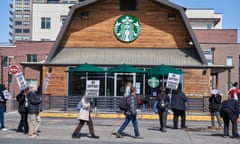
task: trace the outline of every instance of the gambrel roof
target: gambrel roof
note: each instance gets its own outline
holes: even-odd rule
[[[149,1],[166,6],[179,11],[191,40],[191,41],[195,48],[186,49],[182,48],[180,49],[168,50],[168,54],[165,49],[155,49],[151,52],[149,48],[144,48],[140,50],[135,48],[128,48],[133,51],[129,52],[132,53],[138,52],[145,53],[149,53],[151,56],[151,58],[143,59],[140,64],[136,63],[136,60],[139,60],[139,56],[136,56],[131,59],[126,60],[126,54],[124,54],[123,50],[114,50],[110,48],[99,48],[95,49],[77,48],[65,48],[61,46],[61,42],[63,39],[72,21],[75,11],[91,5],[95,3],[103,1],[104,0],[87,0],[75,5],[71,7],[69,14],[52,48],[50,52],[46,61],[47,66],[49,64],[57,65],[61,64],[66,65],[74,65],[83,63],[87,62],[92,64],[101,65],[112,65],[119,64],[124,62],[128,64],[139,65],[156,65],[164,63],[164,64],[176,66],[184,65],[191,66],[199,66],[207,64],[206,60],[201,50],[199,43],[198,43],[191,27],[185,14],[185,8],[178,5],[172,3],[167,0],[147,0]],[[115,61],[107,61],[103,59],[99,59],[100,54],[106,59],[111,59],[111,57],[107,57],[113,55],[117,51],[118,51],[118,59],[115,59]],[[177,59],[175,60],[169,61],[169,59]],[[162,54],[157,56],[156,53]],[[87,54],[91,53],[91,55]]]

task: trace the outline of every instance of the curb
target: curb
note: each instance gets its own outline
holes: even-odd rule
[[[41,112],[40,115],[41,117],[58,118],[76,118],[78,117],[78,113],[76,112]],[[120,113],[91,113],[92,118],[96,118],[111,119],[123,119],[125,118],[124,114]],[[210,115],[193,115],[187,114],[186,116],[186,120],[193,121],[209,121],[211,120]],[[137,116],[138,119],[151,120],[158,120],[159,118],[158,114],[153,114],[139,113]],[[171,114],[168,115],[168,120],[172,120],[173,119],[173,115]]]

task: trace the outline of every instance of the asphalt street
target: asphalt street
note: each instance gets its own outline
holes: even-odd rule
[[[26,135],[22,133],[17,133],[16,128],[18,124],[19,119],[19,115],[16,111],[6,113],[5,124],[9,131],[0,131],[0,144],[66,144],[114,144],[124,144],[122,143],[130,144],[136,144],[134,143],[143,144],[184,144],[215,144],[213,143],[222,144],[240,144],[240,139],[234,139],[230,137],[226,138],[222,138],[222,131],[212,131],[207,128],[211,122],[207,121],[187,121],[188,129],[172,129],[172,121],[168,121],[168,127],[166,133],[159,131],[159,120],[139,120],[139,125],[140,133],[145,139],[137,139],[133,138],[133,128],[131,123],[125,131],[127,135],[123,138],[116,138],[115,133],[123,121],[125,119],[101,119],[97,118],[93,119],[96,135],[101,137],[98,139],[92,139],[88,137],[88,128],[86,124],[82,130],[82,137],[79,139],[72,139],[71,136],[72,133],[79,121],[75,118],[48,118],[42,117],[39,136],[35,138],[31,138]],[[231,136],[231,130],[230,133]]]

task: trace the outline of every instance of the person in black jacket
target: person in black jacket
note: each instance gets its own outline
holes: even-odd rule
[[[224,135],[222,136],[226,137],[229,136],[229,124],[231,120],[232,128],[232,137],[235,138],[239,138],[237,123],[237,120],[239,116],[239,110],[238,101],[234,99],[229,99],[225,101],[221,104],[220,114],[223,119],[224,123],[224,131],[223,129]]]
[[[6,127],[5,129],[4,118],[4,114],[6,111],[6,104],[7,100],[4,95],[3,93],[4,89],[5,91],[6,89],[4,84],[0,84],[0,123],[1,125],[0,130],[3,131],[7,131]]]
[[[40,114],[40,108],[41,100],[40,96],[36,94],[33,87],[29,88],[31,89],[26,89],[28,102],[28,111],[30,119],[29,120],[29,130],[28,135],[31,137],[35,137],[37,136],[37,132],[40,125],[41,120],[40,117],[39,112]]]
[[[211,117],[211,126],[208,128],[216,130],[214,129],[216,129],[215,124],[214,116],[216,116],[218,122],[219,128],[218,126],[218,130],[222,130],[222,126],[220,118],[220,112],[219,114],[221,102],[222,98],[220,94],[218,89],[214,89],[210,92],[212,93],[210,97],[209,98],[209,109]]]
[[[29,129],[28,124],[28,107],[27,98],[25,94],[25,92],[23,89],[16,97],[16,99],[18,103],[18,111],[21,117],[21,119],[20,119],[18,127],[16,131],[19,132],[24,132],[24,134],[27,134]]]
[[[157,105],[159,117],[160,127],[160,131],[165,132],[167,132],[166,127],[168,111],[169,98],[167,94],[166,95],[166,91],[165,88],[161,87],[160,86],[160,91],[156,98],[157,101]]]
[[[186,108],[185,104],[186,100],[186,97],[182,90],[182,84],[179,84],[177,90],[173,90],[171,100],[171,106],[173,113],[173,127],[174,129],[178,129],[178,119],[180,115],[181,118],[181,128],[187,128],[186,125],[186,114],[185,112]]]

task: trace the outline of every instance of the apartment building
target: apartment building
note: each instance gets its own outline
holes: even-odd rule
[[[36,4],[47,4],[53,6],[51,5],[58,4],[64,5],[68,8],[69,4],[75,4],[79,2],[79,0],[12,0],[12,3],[10,3],[10,15],[11,13],[10,22],[11,22],[10,25],[9,25],[12,30],[13,31],[9,32],[11,39],[8,40],[12,43],[14,43],[17,41],[29,41],[33,40],[32,37],[33,32],[32,29],[33,25],[33,21],[35,18],[33,19],[33,5]],[[48,28],[48,24],[49,20],[48,18],[43,18],[41,21],[41,28],[45,29]]]

